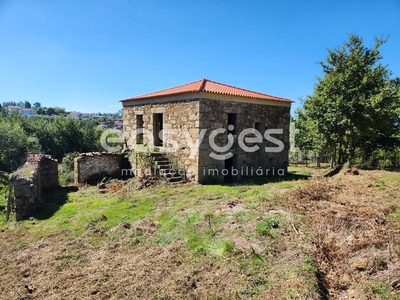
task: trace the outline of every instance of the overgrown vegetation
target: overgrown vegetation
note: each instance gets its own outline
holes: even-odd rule
[[[80,120],[68,117],[44,118],[23,117],[15,112],[10,116],[0,116],[0,170],[7,171],[13,171],[23,163],[28,153],[39,153],[50,154],[61,162],[64,156],[69,153],[76,152],[88,152],[101,150],[100,139],[102,131],[96,124],[89,120]]]
[[[329,180],[319,177],[306,181],[289,177],[279,182],[230,185],[202,185],[184,184],[172,186],[162,182],[145,189],[137,190],[135,178],[127,182],[115,181],[106,182],[105,188],[83,186],[79,188],[63,187],[47,193],[45,198],[50,204],[48,209],[37,214],[32,220],[17,223],[1,221],[0,230],[0,247],[5,249],[0,258],[0,294],[10,299],[18,297],[61,298],[65,299],[97,297],[111,299],[159,298],[166,299],[323,299],[352,297],[358,299],[398,299],[400,286],[399,279],[400,240],[398,236],[400,211],[400,180],[398,172],[378,171],[364,171],[358,176],[346,176],[341,173]],[[321,169],[295,167],[296,174],[321,174]],[[8,288],[7,282],[20,282],[14,289]]]
[[[63,186],[65,186],[74,182],[74,159],[79,156],[79,152],[73,152],[65,155],[63,159],[61,165],[60,163],[58,168],[59,172],[59,183]]]

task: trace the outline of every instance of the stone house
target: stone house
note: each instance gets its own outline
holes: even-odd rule
[[[143,95],[121,100],[123,106],[124,128],[124,138],[128,149],[136,149],[145,143],[150,151],[166,152],[179,166],[180,172],[184,172],[187,178],[201,183],[238,181],[259,176],[281,176],[286,174],[288,163],[290,111],[292,101],[288,99],[269,95],[223,84],[205,79],[203,79],[178,86]]]

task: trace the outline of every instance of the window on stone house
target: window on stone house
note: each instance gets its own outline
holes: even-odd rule
[[[235,113],[228,113],[228,134],[236,134],[237,130],[236,128],[237,126],[237,117]]]
[[[143,126],[144,124],[143,119],[143,115],[136,115],[136,144],[143,144]]]

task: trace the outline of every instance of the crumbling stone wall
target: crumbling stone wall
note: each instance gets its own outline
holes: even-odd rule
[[[55,187],[59,185],[58,170],[58,160],[54,159],[49,155],[39,154],[35,154],[29,156],[27,160],[27,164],[37,165],[40,171],[41,182],[42,188],[46,189],[47,188]]]
[[[100,181],[105,177],[119,178],[123,176],[122,171],[126,166],[126,160],[124,154],[120,154],[103,152],[92,152],[90,153],[81,153],[78,157],[74,159],[74,178],[75,184],[85,183],[94,184],[98,183]]]
[[[39,154],[29,156],[27,162],[20,168],[10,176],[10,184],[12,184],[14,192],[14,202],[13,204],[16,215],[16,220],[19,221],[30,217],[34,211],[43,206],[42,193],[43,189],[58,186],[58,161],[50,157],[52,156]]]

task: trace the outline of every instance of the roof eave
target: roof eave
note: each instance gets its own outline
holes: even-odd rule
[[[176,93],[165,95],[147,95],[130,98],[123,99],[118,102],[126,102],[135,101],[155,99],[174,96],[177,95],[191,94],[200,92],[201,93],[214,94],[216,95],[237,97],[247,99],[255,99],[263,101],[274,101],[291,103],[295,102],[291,100],[286,98],[274,97],[269,98],[271,99],[265,98],[257,97],[239,96],[226,93],[218,93],[207,91],[202,91],[194,90],[192,91],[187,91]]]

